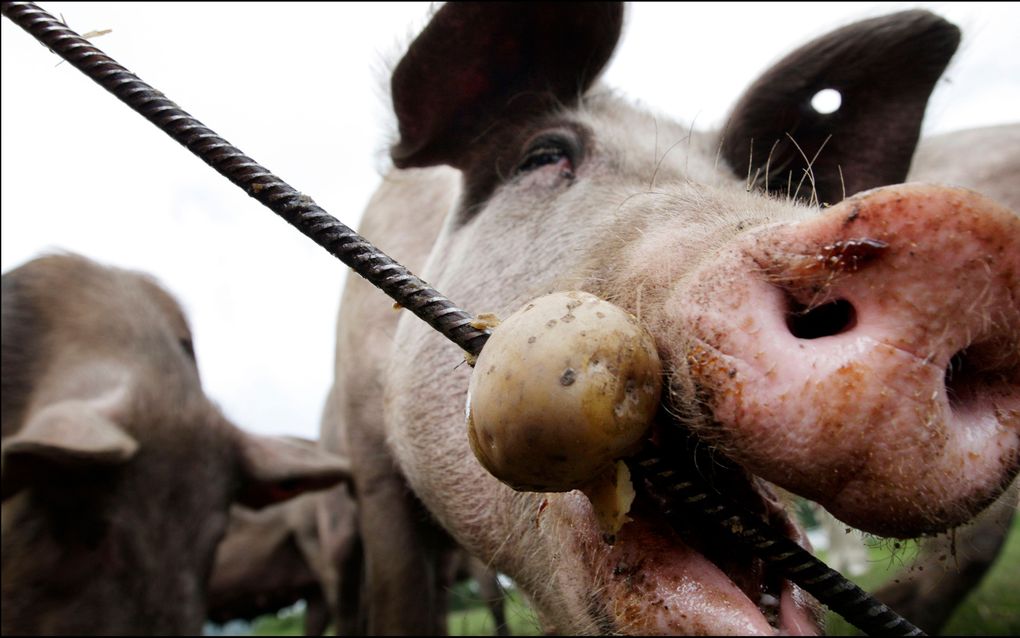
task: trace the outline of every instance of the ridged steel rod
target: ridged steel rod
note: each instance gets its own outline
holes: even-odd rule
[[[164,96],[33,2],[2,1],[3,14],[192,152],[226,178],[289,222],[298,230],[470,354],[478,355],[490,333],[472,326],[474,318],[330,214],[201,123]],[[885,635],[923,635],[919,630],[780,533],[754,521],[737,510],[725,509],[727,515],[716,522],[727,528],[738,520],[743,528],[756,530],[751,544],[755,552],[825,604],[863,630]],[[722,501],[715,495],[711,507],[696,505],[708,493],[697,476],[691,477],[693,493],[690,507],[713,519]],[[669,489],[669,483],[651,472],[650,482]],[[664,463],[661,459],[648,457],[643,460],[652,468]],[[782,547],[781,560],[775,558],[770,547]],[[846,604],[847,592],[852,592],[853,605]]]

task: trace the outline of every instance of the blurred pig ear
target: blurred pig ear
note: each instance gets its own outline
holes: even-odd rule
[[[600,74],[616,46],[623,25],[623,3],[449,2],[439,9],[394,70],[391,80],[392,99],[399,126],[400,140],[390,151],[396,167],[401,168],[448,164],[462,169],[468,161],[463,151],[498,122],[510,125],[565,104],[574,104]]]
[[[930,93],[960,43],[959,28],[924,10],[911,10],[855,23],[810,42],[777,63],[746,91],[731,115],[723,133],[722,153],[736,174],[766,185],[771,192],[793,196],[800,183],[799,198],[812,199],[812,177],[804,177],[810,166],[817,203],[833,203],[862,190],[905,181]],[[812,107],[812,98],[825,88],[839,92],[842,102],[837,110],[826,115]]]
[[[101,466],[113,466],[125,463],[134,456],[138,449],[138,443],[94,404],[87,401],[69,400],[43,408],[26,423],[22,429],[4,440],[0,449],[2,468],[2,497],[6,499],[49,473],[52,468],[79,469]]]
[[[291,437],[271,437],[246,434],[242,433],[239,441],[241,474],[241,486],[237,501],[249,507],[258,508],[287,500],[307,491],[321,490],[351,479],[350,465],[348,460],[317,447],[313,441]]]

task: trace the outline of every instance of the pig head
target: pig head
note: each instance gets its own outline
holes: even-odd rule
[[[4,634],[196,634],[204,621],[206,584],[232,501],[259,508],[308,490],[330,486],[350,475],[346,461],[284,439],[250,435],[232,425],[203,393],[187,320],[175,300],[148,276],[100,265],[79,255],[55,254],[36,259],[2,276],[2,513],[2,625]]]
[[[647,441],[675,465],[697,466],[747,508],[807,544],[794,522],[784,514],[780,488],[814,499],[846,523],[877,534],[904,537],[939,532],[969,520],[997,497],[1017,472],[1020,442],[1020,221],[1015,212],[975,192],[951,186],[905,184],[929,94],[955,50],[961,34],[954,26],[925,11],[908,11],[853,24],[812,41],[777,63],[739,99],[722,131],[702,132],[636,106],[596,81],[616,45],[624,18],[620,5],[450,3],[439,9],[394,70],[391,85],[400,138],[390,151],[395,165],[366,210],[362,234],[407,264],[424,263],[422,276],[463,308],[505,316],[542,293],[585,289],[636,314],[653,336],[666,369],[668,392]],[[631,517],[611,545],[599,533],[590,504],[579,491],[549,494],[516,492],[486,473],[468,447],[464,413],[470,370],[456,347],[413,316],[363,323],[368,304],[389,305],[352,277],[340,308],[337,378],[364,520],[389,523],[393,534],[365,536],[367,580],[374,601],[429,572],[423,560],[406,561],[408,544],[426,549],[445,542],[434,526],[516,581],[533,603],[546,631],[574,633],[808,634],[820,630],[811,598],[746,552],[721,544],[714,530],[668,525],[661,514],[664,497],[639,480]],[[370,631],[401,634],[426,627],[427,612],[381,606],[372,612]],[[842,107],[824,115],[811,108],[811,97],[826,87],[840,91]],[[377,375],[348,365],[371,359]],[[676,433],[695,444],[662,444]]]
[[[301,600],[306,600],[306,626],[312,620],[312,627],[305,631],[307,635],[321,635],[326,626],[324,609],[325,601],[317,570],[319,551],[315,517],[317,493],[310,493],[261,510],[254,510],[238,505],[232,506],[226,533],[216,552],[216,558],[208,586],[207,617],[214,622],[223,623],[233,619],[251,620],[266,614],[272,614]]]
[[[226,535],[218,547],[208,592],[208,618],[219,623],[238,618],[250,620],[262,615],[273,613],[302,599],[306,602],[305,635],[322,635],[332,621],[340,635],[357,635],[365,632],[359,605],[362,579],[360,543],[356,528],[357,507],[345,483],[330,489],[307,493],[293,499],[257,511],[240,505],[232,506]]]

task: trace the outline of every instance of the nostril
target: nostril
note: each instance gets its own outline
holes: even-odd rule
[[[966,356],[966,350],[961,350],[952,357],[945,371],[945,382],[946,392],[950,406],[955,409],[959,407],[972,388],[973,371],[971,364]]]
[[[841,299],[812,307],[806,307],[790,297],[786,319],[788,328],[795,337],[802,339],[813,339],[840,334],[851,330],[856,324],[856,312],[854,307],[849,301]]]
[[[945,372],[944,378],[947,397],[951,408],[959,409],[981,399],[982,396],[995,393],[1002,390],[1015,396],[1017,376],[1017,360],[1014,347],[1014,355],[1010,356],[1000,343],[990,341],[970,345],[956,353],[950,360]]]

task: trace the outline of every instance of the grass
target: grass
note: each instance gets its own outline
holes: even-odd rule
[[[991,635],[1020,636],[1020,521],[1018,516],[1013,522],[1003,553],[980,585],[961,605],[944,630],[943,635]],[[491,616],[479,599],[466,589],[458,589],[451,592],[451,607],[455,609],[448,617],[449,633],[454,636],[479,635],[495,635],[495,627]],[[882,542],[870,547],[871,568],[860,576],[851,578],[864,589],[873,589],[894,575],[903,563],[914,555],[908,543],[897,546],[890,542]],[[512,635],[540,635],[541,631],[533,613],[517,591],[509,588],[505,608],[507,621]],[[275,616],[262,616],[251,625],[252,635],[302,635],[303,611],[292,609]],[[827,620],[828,635],[861,635],[859,631],[831,612]]]
[[[304,636],[304,607],[288,607],[274,615],[270,614],[262,616],[254,620],[251,625],[251,635],[264,636]]]
[[[448,631],[451,636],[488,635],[496,635],[493,619],[487,608],[478,601],[475,606],[469,607],[461,611],[451,613],[448,618]],[[527,603],[515,589],[508,589],[504,608],[506,619],[511,635],[541,635],[541,630],[534,614]]]

